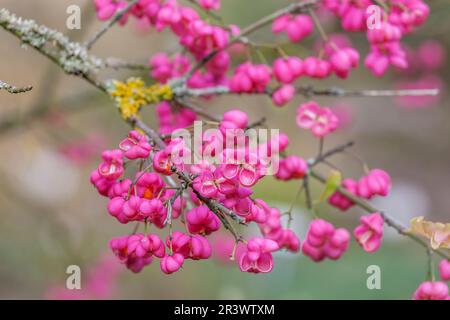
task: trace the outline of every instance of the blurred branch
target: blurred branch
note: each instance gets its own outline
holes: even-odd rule
[[[323,153],[319,156],[315,158],[309,160],[308,163],[309,167],[313,167],[318,164],[339,153],[345,152],[347,149],[353,147],[355,143],[351,141],[347,143],[336,147],[328,151]]]
[[[29,128],[28,126],[31,122],[42,119],[54,110],[60,110],[65,112],[80,111],[87,107],[94,98],[98,96],[96,93],[84,93],[80,94],[76,94],[72,96],[64,98],[60,103],[61,107],[55,108],[51,107],[55,104],[47,103],[33,106],[30,110],[23,114],[14,112],[14,114],[8,115],[0,120],[0,135],[4,134],[16,128]]]
[[[347,90],[335,87],[330,88],[326,89],[315,89],[311,86],[306,86],[297,88],[297,92],[305,96],[309,96],[313,95],[317,96],[354,97],[382,97],[405,96],[435,96],[439,94],[439,89],[419,89],[397,90]]]
[[[406,96],[434,96],[439,94],[439,89],[418,89],[396,90],[346,90],[338,87],[334,87],[323,89],[318,89],[308,85],[309,86],[301,86],[296,88],[296,93],[307,97],[314,96],[354,97],[383,97]],[[192,89],[185,87],[174,88],[174,94],[178,96],[182,96],[201,97],[209,95],[241,95],[246,93],[237,93],[231,92],[229,88],[225,86],[217,86],[201,89]],[[268,91],[257,93],[251,93],[252,95],[259,94],[271,96],[274,90],[266,90]]]
[[[151,70],[151,66],[142,64],[134,63],[127,62],[117,58],[115,58],[109,57],[111,58],[106,58],[105,61],[104,67],[107,68],[118,70],[119,69],[125,69],[134,70],[147,71]]]
[[[0,90],[5,90],[8,92],[12,94],[16,94],[28,92],[32,90],[34,88],[31,86],[21,87],[17,87],[4,82],[0,80]]]

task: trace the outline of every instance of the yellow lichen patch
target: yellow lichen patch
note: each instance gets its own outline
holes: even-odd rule
[[[126,120],[137,115],[142,107],[148,104],[152,104],[170,100],[173,98],[173,93],[170,86],[157,84],[148,87],[143,80],[136,78],[129,78],[126,82],[114,81],[112,83],[112,87],[109,91],[110,94],[115,100],[122,116]]]
[[[141,107],[147,103],[147,95],[145,83],[141,79],[135,78],[131,78],[125,83],[118,81],[113,81],[113,87],[110,91],[110,95],[114,98],[117,104],[123,118],[128,119],[138,113]]]
[[[427,221],[422,217],[416,217],[411,220],[411,229],[407,231],[409,231],[423,236],[429,239],[432,249],[445,248],[450,248],[450,223],[444,223]]]
[[[165,85],[156,84],[149,87],[149,94],[152,96],[150,97],[153,102],[154,103],[158,103],[162,101],[167,101],[172,100],[173,96],[173,93],[170,87],[171,86]]]

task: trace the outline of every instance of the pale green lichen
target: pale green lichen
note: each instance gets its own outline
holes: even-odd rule
[[[89,54],[87,50],[83,45],[71,41],[62,33],[42,25],[38,25],[35,21],[18,17],[4,8],[0,10],[0,26],[6,30],[16,35],[21,40],[24,45],[30,46],[44,53],[60,65],[61,65],[66,72],[70,74],[86,74],[97,70],[102,67],[103,63],[101,59]]]

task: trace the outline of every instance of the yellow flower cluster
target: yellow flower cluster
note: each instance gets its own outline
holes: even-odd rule
[[[110,94],[115,100],[122,116],[126,120],[137,115],[141,108],[146,105],[151,104],[158,103],[162,101],[167,101],[173,99],[173,93],[170,86],[157,84],[148,87],[142,79],[138,78],[129,78],[126,82],[114,81],[112,83],[112,87],[109,91]]]
[[[411,222],[411,228],[409,231],[423,236],[430,239],[430,244],[433,249],[444,248],[450,249],[450,223],[446,223],[434,222],[424,220],[424,217],[420,216],[412,219]]]

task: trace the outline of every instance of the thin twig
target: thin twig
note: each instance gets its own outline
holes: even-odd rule
[[[152,69],[153,68],[149,65],[142,64],[129,62],[121,60],[122,59],[114,58],[110,57],[110,58],[105,59],[105,63],[104,68],[108,68],[116,70],[121,69],[135,70],[142,71],[148,71]]]
[[[319,96],[346,97],[384,97],[407,96],[435,96],[439,94],[439,89],[416,89],[394,90],[347,90],[336,87],[322,89],[318,89],[308,85],[309,86],[300,86],[296,88],[296,94],[306,96],[304,97]],[[244,95],[247,93],[238,93],[232,92],[228,87],[220,86],[212,87],[201,89],[192,89],[184,87],[175,88],[174,91],[177,95],[183,96],[200,97],[211,95]],[[268,90],[264,92],[252,93],[252,95],[259,94],[271,96],[274,90]]]
[[[140,1],[138,0],[132,0],[127,6],[120,10],[108,21],[102,26],[100,30],[98,30],[90,40],[86,42],[85,46],[89,51],[95,43],[115,24],[120,20],[121,20],[123,16],[131,10],[133,6],[134,6]]]
[[[246,129],[247,130],[259,127],[265,125],[267,121],[267,118],[265,117],[263,117],[258,120],[254,122],[249,124]]]
[[[207,119],[210,120],[217,122],[220,122],[221,120],[219,117],[212,115],[208,113],[200,107],[193,103],[188,101],[185,99],[177,99],[176,102],[182,106],[187,108],[193,111],[199,115],[202,116]]]
[[[193,111],[199,115],[207,119],[218,123],[222,120],[221,117],[216,116],[208,113],[199,106],[195,104],[184,99],[176,99],[175,101],[180,105],[189,109]],[[265,124],[267,120],[266,117],[262,117],[262,118],[248,125],[246,129],[247,130],[261,126]]]
[[[439,89],[419,89],[397,90],[347,90],[335,87],[330,88],[326,89],[315,89],[310,86],[297,87],[297,93],[305,95],[325,96],[348,97],[383,97],[406,96],[435,96],[439,94]]]
[[[11,85],[0,80],[0,90],[5,90],[10,93],[12,94],[16,94],[28,92],[32,90],[33,88],[32,86],[18,87]]]
[[[293,221],[292,211],[293,211],[295,204],[298,200],[304,189],[304,183],[301,183],[298,188],[294,198],[293,201],[292,201],[288,211],[284,213],[288,215],[288,217],[287,228],[290,229],[292,221]]]
[[[170,209],[170,213],[168,209],[168,213],[166,218],[164,222],[164,225],[167,225],[169,222],[171,225],[172,215],[172,209],[175,202],[182,194],[184,190],[186,190],[187,187],[185,183],[183,183],[177,190],[174,194],[169,200],[168,202],[168,206],[170,206],[171,210]]]
[[[434,263],[433,258],[433,251],[429,246],[427,249],[428,271],[428,277],[429,281],[435,281]]]
[[[327,42],[329,41],[329,38],[322,25],[320,21],[315,13],[312,9],[308,9],[308,12],[313,20],[313,21],[321,36],[324,41]]]
[[[308,162],[309,167],[311,168],[327,159],[332,156],[336,154],[344,152],[347,149],[351,147],[355,144],[353,141],[351,141],[347,143],[336,147],[328,151],[323,153],[319,156],[315,158],[310,159]]]
[[[305,191],[306,199],[306,204],[308,209],[311,210],[312,210],[313,206],[312,200],[309,183],[309,177],[307,176],[305,176],[303,180],[303,186]]]

